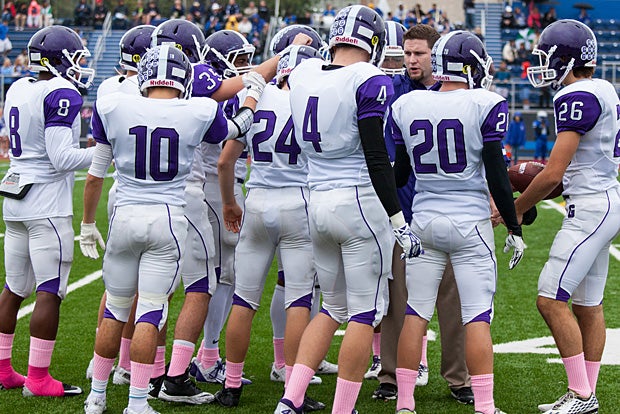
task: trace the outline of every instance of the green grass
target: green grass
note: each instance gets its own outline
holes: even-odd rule
[[[549,332],[535,308],[538,275],[547,257],[549,247],[561,222],[561,215],[553,210],[539,208],[539,216],[534,226],[525,229],[525,238],[528,248],[521,264],[513,271],[507,271],[508,255],[502,254],[500,248],[503,244],[504,230],[498,228],[496,235],[500,273],[495,305],[496,309],[492,327],[494,343],[499,343],[548,336]],[[498,406],[508,413],[537,413],[537,403],[552,401],[565,392],[566,380],[562,365],[546,363],[547,355],[523,354],[497,354],[495,360],[495,396]],[[69,294],[62,306],[58,342],[52,362],[51,373],[60,380],[77,385],[89,391],[89,383],[83,375],[92,355],[98,303],[104,285],[100,279]],[[251,344],[245,371],[254,384],[245,388],[240,405],[233,413],[272,413],[283,387],[269,380],[269,372],[272,360],[271,329],[269,314],[269,304],[275,279],[273,268],[265,289],[263,306],[256,315]],[[417,388],[416,393],[418,413],[460,414],[473,412],[473,407],[457,404],[449,395],[447,384],[439,375],[440,345],[438,341],[429,343],[430,382],[428,386]],[[20,390],[0,391],[0,414],[21,413],[82,413],[83,397],[63,399],[43,398],[22,398]],[[620,395],[617,391],[620,378],[620,366],[602,366],[598,390],[602,413],[620,413]],[[620,282],[620,263],[611,257],[605,306],[608,328],[620,328],[620,303],[617,299]],[[14,367],[20,372],[26,372],[29,340],[28,325],[29,316],[18,321],[13,357]],[[395,402],[384,403],[372,400],[370,396],[377,385],[377,381],[364,381],[357,406],[361,413],[394,413]],[[93,261],[82,257],[76,241],[75,256],[69,284],[101,268],[101,260]],[[151,405],[163,414],[169,413],[230,412],[217,406],[192,407],[155,401]],[[109,385],[108,392],[108,413],[121,413],[126,404],[128,387]],[[323,385],[309,387],[309,394],[331,406],[336,376],[323,376]],[[82,208],[83,181],[77,181],[75,189],[75,210],[74,227],[78,235]],[[178,314],[183,296],[180,290],[171,303],[169,337],[174,328],[174,315]],[[97,217],[99,230],[106,231],[105,203],[102,199]],[[341,337],[335,337],[327,359],[336,362]],[[4,281],[3,254],[0,258],[0,282]],[[213,394],[220,387],[213,385],[200,386]],[[437,322],[432,320],[431,329],[437,330]],[[0,232],[4,233],[4,223],[0,223]],[[106,190],[112,181],[106,180]]]

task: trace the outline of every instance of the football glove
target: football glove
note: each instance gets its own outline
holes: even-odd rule
[[[402,260],[416,257],[423,253],[423,251],[420,239],[413,233],[408,224],[405,224],[397,228],[393,228],[394,234],[396,238],[397,243],[403,248],[403,252],[400,257]]]
[[[242,77],[243,84],[247,91],[247,96],[251,97],[257,101],[258,101],[264,90],[266,83],[263,77],[258,73],[254,71],[246,72]]]
[[[514,250],[513,255],[510,260],[509,265],[509,269],[512,270],[519,263],[523,256],[526,246],[521,236],[519,236],[509,233],[505,241],[505,245],[503,249],[503,253],[508,253],[512,247]]]
[[[89,258],[94,259],[99,259],[99,254],[97,248],[97,243],[105,251],[105,244],[101,234],[98,230],[95,223],[84,223],[82,222],[79,242],[81,251],[83,255]]]

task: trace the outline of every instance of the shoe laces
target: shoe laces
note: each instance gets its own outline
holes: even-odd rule
[[[373,355],[373,361],[371,367],[371,371],[377,370],[379,366],[381,363],[380,357],[375,355],[374,357]]]
[[[553,407],[554,409],[559,408],[563,405],[570,402],[571,401],[576,398],[576,397],[575,393],[570,390],[569,391],[557,400]]]

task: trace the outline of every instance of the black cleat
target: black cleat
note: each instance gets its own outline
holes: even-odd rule
[[[151,378],[149,381],[148,389],[147,394],[147,399],[157,399],[159,395],[165,376],[165,374],[155,378]]]
[[[450,387],[451,396],[460,403],[465,404],[474,404],[474,395],[471,387],[451,388]]]
[[[190,378],[187,372],[183,374],[175,377],[166,376],[163,381],[158,397],[162,400],[171,402],[175,402],[198,405],[212,402],[215,397],[211,394],[200,390]]]
[[[373,392],[372,398],[374,399],[387,401],[388,400],[395,400],[397,397],[397,386],[393,384],[389,383],[381,383],[377,389]]]
[[[305,413],[323,410],[326,406],[325,404],[310,397],[306,395],[304,398],[303,405],[303,412]]]
[[[240,398],[242,391],[242,387],[236,388],[228,388],[224,387],[222,390],[218,391],[215,395],[215,399],[221,406],[228,407],[235,407],[239,405]]]

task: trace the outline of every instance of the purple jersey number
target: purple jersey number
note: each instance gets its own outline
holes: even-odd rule
[[[149,154],[150,166],[149,171],[150,175],[154,181],[172,181],[178,172],[179,140],[179,136],[175,129],[159,127],[153,130],[149,139],[147,139],[147,126],[137,126],[130,129],[129,133],[136,136],[135,167],[135,178],[146,180],[147,143],[149,147]],[[161,148],[164,140],[167,140],[168,150],[168,157],[166,171],[161,167]]]
[[[303,123],[302,138],[304,141],[311,142],[316,152],[323,152],[320,146],[321,136],[318,130],[318,97],[310,96],[308,100],[304,117]]]
[[[617,133],[615,141],[614,153],[614,157],[620,157],[620,129]],[[617,120],[620,120],[620,105],[616,105],[617,115]]]
[[[18,130],[20,125],[19,120],[19,109],[16,107],[11,107],[9,114],[9,136],[11,152],[12,156],[17,158],[21,156],[22,152],[21,142],[21,138]]]
[[[438,124],[436,128],[437,144],[439,159],[439,166],[446,174],[459,173],[465,170],[467,163],[463,129],[463,124],[457,119],[443,119]],[[425,163],[421,161],[422,156],[430,152],[434,146],[434,128],[429,120],[414,120],[410,127],[410,135],[414,136],[420,133],[424,133],[424,141],[414,147],[412,152],[416,173],[425,174],[430,174],[437,173],[437,163]],[[448,141],[450,134],[454,142],[454,146],[456,158],[455,162],[450,161]]]
[[[254,115],[254,123],[258,123],[265,119],[266,122],[264,130],[254,135],[252,139],[252,145],[254,160],[258,162],[272,162],[273,156],[271,152],[265,151],[261,151],[259,145],[272,137],[274,133],[276,121],[276,114],[272,111],[259,110]],[[284,127],[277,138],[275,145],[275,153],[288,154],[289,158],[288,163],[292,165],[297,164],[298,155],[301,153],[301,149],[297,143],[294,136],[292,117],[289,117]],[[290,143],[287,142],[290,136]]]

